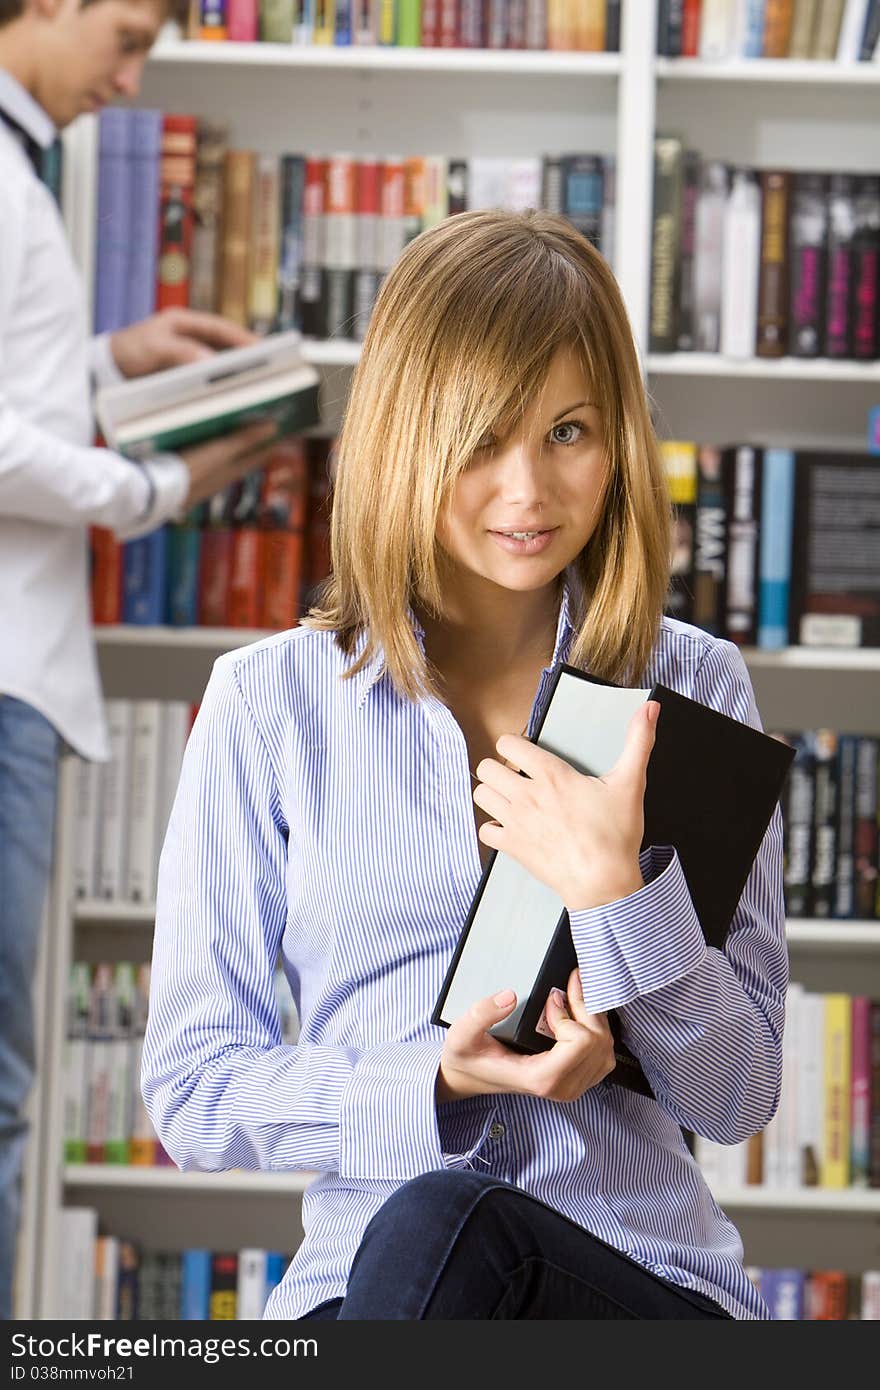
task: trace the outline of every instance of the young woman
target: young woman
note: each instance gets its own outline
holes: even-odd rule
[[[303,1205],[304,1239],[266,1309],[269,1318],[767,1317],[744,1270],[739,1234],[714,1202],[681,1134],[684,1128],[728,1144],[766,1125],[778,1103],[786,964],[778,807],[745,889],[723,953],[706,947],[676,853],[666,845],[641,850],[645,770],[654,738],[653,701],[634,717],[623,757],[604,779],[588,778],[530,742],[554,666],[564,660],[624,685],[660,682],[760,728],[748,675],[737,647],[663,615],[670,565],[670,505],[624,305],[606,262],[564,219],[542,213],[471,212],[451,218],[412,241],[383,285],[355,376],[340,441],[332,523],[333,579],[303,625],[218,660],[190,739],[161,864],[144,1094],[163,1144],[182,1168],[315,1171]],[[515,1055],[488,1032],[515,1004],[507,980],[446,1031],[428,1021],[490,850],[511,854],[556,891],[568,909],[579,968],[546,1010],[557,1043],[539,1056]],[[611,1007],[653,1086],[656,1100],[611,1084]],[[302,1022],[299,1043],[282,1046],[272,987],[279,952]]]

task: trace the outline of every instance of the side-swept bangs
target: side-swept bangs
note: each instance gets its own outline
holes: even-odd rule
[[[411,698],[437,691],[413,632],[410,609],[414,600],[442,614],[443,597],[437,562],[436,532],[439,510],[480,441],[489,431],[503,438],[545,385],[551,361],[561,347],[577,352],[601,417],[609,476],[603,516],[589,544],[572,567],[578,633],[570,658],[609,680],[638,679],[653,645],[669,578],[670,508],[636,355],[620,292],[606,261],[564,218],[541,212],[494,212],[459,213],[411,241],[381,287],[353,381],[338,446],[331,530],[332,573],[319,602],[302,622],[309,627],[334,630],[342,650],[356,657],[345,673],[350,677],[380,651],[396,688]]]

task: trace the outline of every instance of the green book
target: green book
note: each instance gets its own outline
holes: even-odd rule
[[[396,42],[397,46],[421,46],[421,22],[422,0],[398,0],[397,9],[397,25]]]
[[[136,460],[179,449],[230,432],[250,422],[266,419],[274,420],[279,436],[300,432],[320,422],[319,379],[316,369],[302,359],[300,333],[293,331],[268,336],[246,347],[227,350],[206,359],[98,390],[95,413],[108,446]]]

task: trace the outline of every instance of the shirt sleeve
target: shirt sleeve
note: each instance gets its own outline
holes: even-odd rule
[[[784,1004],[788,978],[783,881],[781,808],[777,805],[740,899],[722,951],[706,945],[677,854],[669,848],[649,848],[640,858],[646,885],[634,895],[603,907],[571,914],[572,933],[584,983],[585,1002],[590,1011],[619,1010],[624,1041],[639,1060],[657,1098],[682,1126],[718,1143],[738,1143],[765,1126],[777,1109],[781,1084]],[[757,729],[762,727],[744,660],[734,643],[718,642],[706,653],[696,673],[694,698]]]
[[[89,341],[87,351],[89,373],[93,391],[122,383],[126,379],[117,366],[112,351],[109,332],[92,337]]]
[[[344,1178],[403,1180],[437,1168],[466,1166],[485,1136],[475,1127],[466,1153],[444,1154],[434,1093],[443,1039],[363,1047],[282,1043],[272,985],[287,914],[287,831],[278,776],[231,657],[217,661],[190,737],[160,863],[149,1016],[143,1053],[142,1085],[145,1104],[164,1147],[181,1168],[332,1171]]]
[[[73,444],[26,420],[10,406],[0,389],[0,515],[58,525],[98,525],[114,531],[121,540],[130,539],[146,533],[179,514],[189,491],[189,477],[185,464],[173,454],[140,465],[109,450]]]

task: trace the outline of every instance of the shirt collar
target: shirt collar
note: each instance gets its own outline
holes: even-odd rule
[[[558,616],[554,648],[549,669],[555,668],[557,664],[567,660],[574,635],[574,629],[572,621],[577,581],[574,574],[565,573]],[[369,694],[379,682],[385,673],[384,654],[380,647],[371,659],[357,675],[357,707],[361,707]],[[410,605],[408,609],[408,616],[420,649],[424,656],[424,630]],[[366,641],[363,633],[358,641],[355,656],[362,651]]]
[[[4,110],[42,149],[48,149],[56,139],[57,131],[50,117],[23,86],[5,69],[0,68],[0,109]]]

